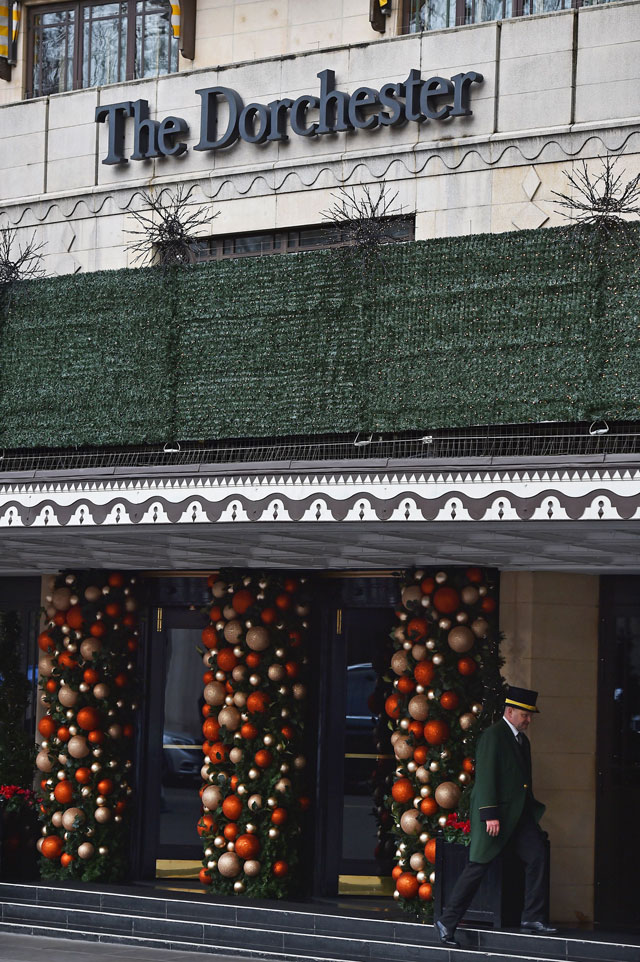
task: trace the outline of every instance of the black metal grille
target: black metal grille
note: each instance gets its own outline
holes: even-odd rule
[[[24,471],[83,471],[102,468],[136,468],[208,464],[346,461],[401,459],[432,461],[451,461],[459,459],[626,456],[640,455],[640,422],[606,424],[602,422],[565,424],[496,426],[424,433],[416,432],[394,435],[362,434],[227,440],[218,442],[192,442],[162,446],[152,445],[121,448],[69,450],[32,450],[0,452],[0,474]]]

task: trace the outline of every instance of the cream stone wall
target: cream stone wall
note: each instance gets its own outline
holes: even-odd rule
[[[393,36],[393,21],[382,39],[365,22],[369,40],[351,43],[345,25],[363,6],[352,0],[331,0],[327,3],[209,2],[219,35],[226,23],[234,44],[244,28],[261,23],[260,34],[279,30],[278,50],[295,51],[293,34],[311,12],[321,9],[325,21],[309,21],[319,49],[198,69],[143,81],[78,91],[0,107],[0,223],[12,224],[25,239],[35,231],[45,246],[45,270],[50,274],[117,268],[131,263],[126,249],[132,209],[140,205],[140,188],[190,187],[192,203],[209,209],[213,221],[202,233],[221,234],[278,229],[320,223],[340,187],[354,189],[385,184],[397,195],[396,208],[415,216],[417,239],[536,228],[565,224],[553,192],[568,190],[567,174],[584,161],[596,172],[603,154],[623,155],[620,169],[628,179],[640,172],[640,104],[636,96],[640,72],[640,0],[407,36]],[[473,86],[470,116],[317,137],[290,136],[288,140],[255,145],[243,142],[215,151],[194,151],[200,133],[200,89],[216,85],[232,86],[248,104],[318,92],[318,71],[334,69],[338,88],[351,93],[358,87],[405,80],[410,68],[447,77],[472,70],[484,74],[484,83]],[[147,99],[153,120],[176,114],[190,124],[184,156],[106,166],[107,128],[93,122],[97,105]],[[132,121],[127,121],[126,153],[132,153]],[[277,7],[280,26],[268,26]],[[240,48],[232,47],[229,57],[240,57]]]
[[[549,833],[551,844],[551,915],[554,920],[572,923],[593,919],[596,765],[596,734],[599,578],[591,575],[542,572],[504,572],[500,577],[500,621],[505,637],[502,649],[506,659],[504,674],[509,683],[539,691],[538,705],[541,712],[532,722],[530,733],[532,747],[535,795],[548,806],[541,826]]]

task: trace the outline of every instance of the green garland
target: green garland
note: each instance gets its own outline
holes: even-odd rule
[[[245,894],[253,898],[281,898],[299,891],[301,879],[300,850],[304,813],[310,804],[303,787],[306,761],[303,752],[305,683],[305,659],[304,648],[309,610],[302,577],[294,576],[224,573],[210,579],[213,598],[209,626],[203,630],[204,691],[203,722],[205,761],[201,772],[205,782],[201,790],[203,813],[197,825],[205,848],[200,880],[219,894]]]
[[[503,696],[496,615],[495,587],[491,573],[480,568],[407,571],[403,585],[397,626],[391,632],[395,650],[385,679],[392,690],[384,702],[397,766],[386,782],[391,790],[383,801],[392,823],[381,809],[377,812],[381,825],[396,842],[395,897],[404,910],[426,921],[432,917],[432,907],[436,836],[443,833],[449,840],[466,840],[466,817],[473,777],[476,737],[496,718]]]
[[[129,824],[133,790],[131,785],[134,726],[137,692],[135,661],[138,644],[138,623],[135,578],[116,572],[65,573],[54,580],[47,598],[47,626],[37,639],[41,653],[39,665],[41,697],[48,710],[37,726],[43,738],[35,763],[40,771],[42,836],[38,844],[43,878],[114,882],[127,878],[129,859]]]
[[[19,665],[21,642],[20,618],[16,612],[0,612],[0,785],[17,786],[27,790],[32,784],[34,752],[31,737],[25,730],[24,724],[29,692],[29,683]]]
[[[565,228],[439,239],[388,246],[384,250],[385,267],[358,284],[344,267],[345,253],[331,251],[227,261],[163,271],[150,269],[103,272],[24,282],[17,284],[0,329],[0,446],[12,448],[137,444],[166,441],[375,431],[388,432],[525,422],[637,419],[640,397],[638,368],[640,275],[628,233],[609,237],[603,262],[585,232]],[[86,385],[83,391],[60,390],[66,382]]]

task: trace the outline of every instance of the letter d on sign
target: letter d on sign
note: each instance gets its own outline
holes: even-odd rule
[[[202,99],[200,140],[193,150],[214,150],[229,146],[235,143],[239,137],[239,118],[244,106],[242,99],[237,92],[229,88],[221,86],[201,89],[195,91]],[[223,135],[218,138],[218,97],[224,98],[228,106],[228,120],[226,129]]]

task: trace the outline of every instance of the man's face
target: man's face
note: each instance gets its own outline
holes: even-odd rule
[[[522,709],[515,708],[511,706],[507,706],[506,711],[506,715],[508,719],[518,732],[526,732],[532,719],[532,713]]]

